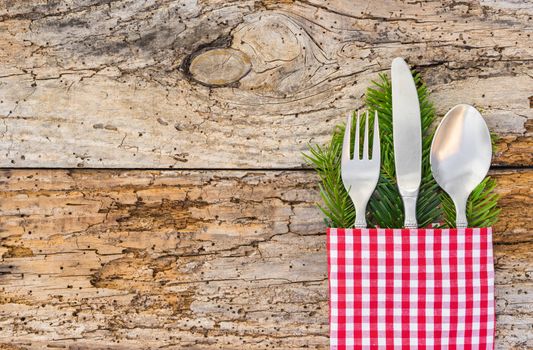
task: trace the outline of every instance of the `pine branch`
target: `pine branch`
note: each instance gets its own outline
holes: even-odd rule
[[[496,181],[490,177],[486,177],[474,190],[469,197],[466,210],[468,225],[470,227],[488,227],[492,226],[497,222],[500,209],[498,206],[499,195],[495,193]],[[455,227],[455,221],[456,213],[454,204],[450,197],[445,192],[441,192],[441,200],[444,213],[444,220],[447,227]]]
[[[374,195],[375,200],[370,201],[369,208],[380,227],[402,227],[404,219],[403,203],[397,189],[394,161],[394,153],[392,125],[392,86],[390,80],[385,74],[381,74],[378,82],[374,82],[374,87],[367,89],[366,104],[372,114],[377,110],[380,120],[380,132],[382,151],[382,172],[388,180],[378,187]],[[417,86],[417,90],[420,103],[422,138],[422,179],[417,204],[417,220],[420,227],[424,227],[439,220],[442,214],[439,204],[438,186],[432,176],[429,161],[429,151],[434,131],[430,129],[435,119],[435,109],[429,99],[429,94],[419,75],[414,72],[413,77]],[[378,198],[381,202],[387,196],[392,196],[393,200],[389,201],[387,207],[376,202]],[[389,213],[384,213],[385,211],[394,212],[395,216],[391,218]]]
[[[342,183],[340,169],[340,156],[341,150],[338,145],[331,141],[330,145],[322,147],[318,145],[309,146],[309,150],[310,154],[304,154],[305,159],[316,171],[320,178],[321,182],[319,186],[323,204],[318,206],[326,217],[326,225],[330,227],[350,227],[353,223],[355,219],[355,210],[352,202]]]

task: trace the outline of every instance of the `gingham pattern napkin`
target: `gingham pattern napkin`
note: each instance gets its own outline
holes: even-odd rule
[[[492,232],[490,228],[458,229],[328,229],[328,265],[330,293],[330,342],[332,350],[357,349],[493,349],[495,324],[494,311],[494,278],[492,244]]]

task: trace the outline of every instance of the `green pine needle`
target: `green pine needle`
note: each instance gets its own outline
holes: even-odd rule
[[[392,131],[392,88],[390,80],[387,75],[381,74],[366,91],[366,105],[370,115],[369,126],[373,123],[374,110],[378,112],[379,116],[381,151],[382,156],[380,177],[376,189],[369,202],[367,209],[367,222],[370,227],[397,228],[403,226],[404,218],[403,203],[396,184]],[[342,182],[340,169],[342,146],[345,124],[335,126],[330,143],[326,146],[309,145],[309,154],[304,154],[305,161],[315,169],[320,178],[320,192],[323,203],[318,205],[325,217],[327,227],[352,227],[355,219],[355,208]],[[434,132],[432,126],[436,118],[435,108],[429,99],[429,93],[419,74],[413,71],[420,103],[422,134],[422,180],[417,203],[417,218],[419,227],[425,227],[431,224],[444,222],[447,227],[455,227],[455,209],[452,201],[439,187],[432,176],[429,161],[430,147]],[[472,193],[467,204],[467,216],[470,227],[484,227],[492,225],[496,222],[499,212],[497,205],[499,197],[494,191],[496,182],[488,176]]]
[[[471,194],[467,203],[467,218],[469,227],[490,227],[496,223],[500,210],[497,205],[500,196],[494,192],[496,185],[496,181],[490,177],[486,177],[474,190]],[[454,227],[456,214],[455,207],[450,197],[442,191],[441,194],[441,201],[444,213],[444,220],[447,227]]]

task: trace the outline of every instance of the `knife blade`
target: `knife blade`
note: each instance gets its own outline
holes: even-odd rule
[[[409,67],[403,58],[397,58],[393,59],[391,70],[392,94],[393,144],[394,148],[395,168],[398,187],[404,204],[405,219],[404,223],[404,227],[409,228],[417,228],[416,211],[416,203],[421,180],[421,169],[422,145],[420,108],[416,86]]]

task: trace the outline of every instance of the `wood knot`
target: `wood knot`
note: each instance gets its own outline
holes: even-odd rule
[[[237,82],[245,76],[251,70],[251,65],[249,57],[241,51],[230,48],[215,48],[215,49],[204,51],[193,57],[188,68],[190,76],[196,81],[207,86],[216,87],[227,86]]]

